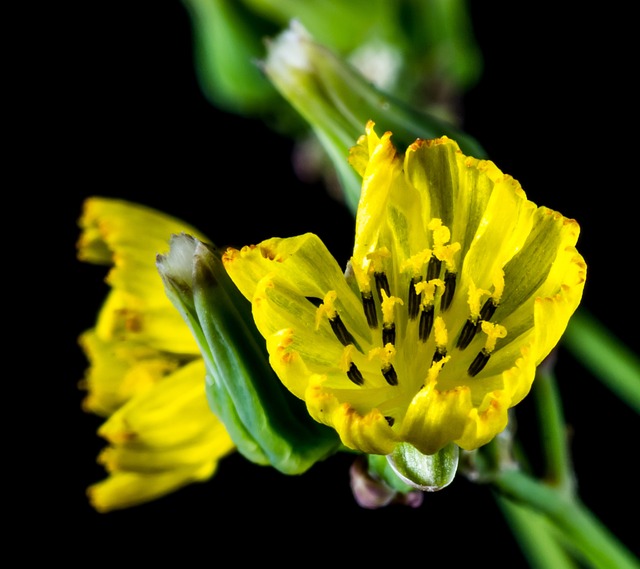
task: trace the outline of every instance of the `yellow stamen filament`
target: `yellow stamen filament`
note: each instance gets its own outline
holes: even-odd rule
[[[436,345],[438,349],[445,349],[448,342],[448,334],[445,323],[444,319],[439,316],[435,318],[434,325],[434,333]]]
[[[339,362],[338,366],[340,370],[346,373],[350,368],[351,364],[353,361],[353,353],[356,349],[353,344],[348,344],[344,349]]]
[[[426,384],[429,384],[435,382],[443,366],[450,360],[451,356],[446,356],[441,359],[433,362],[431,366],[428,371]]]
[[[444,288],[445,284],[441,279],[433,279],[429,281],[421,281],[415,284],[415,290],[417,295],[420,295],[422,292],[422,302],[423,306],[429,306],[433,304],[435,299],[436,288],[440,287]]]
[[[371,294],[370,277],[366,268],[354,262],[353,257],[351,260],[351,269],[354,274],[361,293],[366,294]]]
[[[383,368],[388,365],[392,363],[396,354],[396,350],[392,343],[387,343],[384,347],[380,347],[374,348],[370,350],[368,356],[369,360],[379,359]]]
[[[470,309],[471,317],[474,321],[478,319],[480,315],[481,304],[481,300],[482,296],[491,294],[490,291],[476,287],[472,280],[469,285],[468,294],[468,302]]]
[[[501,269],[497,269],[492,276],[492,281],[494,290],[491,296],[494,300],[496,304],[499,302],[503,293],[505,284],[504,281],[504,271]]]
[[[441,219],[437,218],[433,218],[428,225],[428,229],[432,231],[433,233],[434,246],[442,245],[448,242],[450,238],[450,231],[447,227],[443,225]]]
[[[453,257],[461,248],[458,242],[447,245],[451,237],[450,229],[441,223],[443,222],[438,218],[433,218],[427,228],[433,232],[433,253],[438,260],[445,262],[447,270],[451,272],[455,272],[455,263]]]
[[[428,262],[432,255],[432,251],[429,249],[424,249],[424,250],[412,256],[404,261],[401,266],[401,272],[411,271],[411,276],[416,276],[420,275],[424,267]]]
[[[460,244],[457,242],[447,245],[438,246],[434,247],[434,254],[440,261],[444,261],[446,265],[447,270],[454,273],[456,266],[453,257],[461,248]]]
[[[370,262],[370,272],[384,272],[384,260],[390,257],[390,253],[387,247],[383,247],[367,254],[366,257]]]
[[[481,324],[482,331],[487,335],[487,339],[484,348],[486,354],[490,354],[494,350],[496,345],[497,339],[506,337],[507,331],[505,327],[501,325],[492,323],[491,322],[483,321]]]
[[[383,324],[391,324],[394,320],[394,310],[395,304],[404,304],[402,300],[398,297],[392,296],[388,296],[384,290],[381,291],[383,301],[381,305],[383,317]]]
[[[317,308],[316,313],[316,321],[315,325],[317,330],[325,316],[329,319],[334,319],[337,313],[334,304],[337,297],[337,292],[332,290],[327,292],[324,298],[323,303]]]

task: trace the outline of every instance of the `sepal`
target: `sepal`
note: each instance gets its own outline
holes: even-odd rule
[[[285,474],[297,474],[305,471],[316,462],[327,457],[339,448],[339,439],[333,430],[316,422],[308,415],[303,402],[288,392],[270,367],[264,342],[253,322],[250,305],[231,281],[224,269],[219,252],[211,246],[189,235],[172,235],[169,254],[158,256],[157,265],[169,298],[179,311],[190,328],[201,350],[207,369],[206,392],[211,409],[225,425],[240,453],[253,462],[274,467]]]
[[[459,457],[459,447],[452,442],[433,454],[427,455],[422,453],[408,443],[399,443],[391,454],[387,456],[388,462],[398,477],[407,484],[419,490],[431,492],[443,489],[453,481],[457,470]]]

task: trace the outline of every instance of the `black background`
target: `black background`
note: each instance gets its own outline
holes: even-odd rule
[[[46,371],[37,374],[38,393],[44,394],[46,426],[38,432],[36,479],[28,494],[30,506],[23,528],[47,519],[45,535],[56,536],[55,548],[74,558],[91,546],[97,558],[111,555],[126,562],[130,553],[147,560],[175,552],[217,566],[221,552],[232,553],[235,561],[358,563],[369,561],[478,563],[501,567],[526,565],[488,489],[458,478],[445,491],[428,495],[419,509],[395,507],[370,512],[357,507],[349,490],[349,457],[335,456],[300,477],[289,477],[249,463],[236,454],[224,459],[212,481],[191,486],[150,504],[109,514],[96,514],[85,501],[85,487],[104,476],[94,459],[103,444],[94,434],[101,420],[79,410],[82,393],[75,388],[87,364],[75,341],[78,334],[91,326],[106,291],[103,270],[75,261],[76,222],[84,197],[95,195],[120,197],[158,208],[196,225],[220,245],[237,245],[309,231],[317,232],[342,264],[348,259],[353,237],[353,218],[319,186],[297,181],[291,166],[291,140],[276,135],[259,121],[215,110],[202,96],[193,71],[189,22],[180,1],[85,3],[59,25],[54,42],[64,47],[51,81],[40,88],[54,93],[59,104],[50,106],[51,127],[41,129],[47,150],[40,166],[56,184],[42,188],[53,209],[44,212],[53,229],[42,245],[53,265],[50,273],[59,290],[46,332],[56,353]],[[637,112],[628,80],[631,39],[624,33],[625,15],[587,9],[566,14],[543,7],[523,8],[521,3],[474,3],[472,10],[475,32],[485,59],[483,78],[465,99],[465,129],[478,138],[499,167],[519,180],[530,198],[578,220],[583,230],[578,244],[590,267],[583,305],[632,347],[637,340],[638,303],[634,283],[638,241],[635,230],[636,152],[631,138],[637,127]],[[630,545],[636,538],[622,509],[639,505],[634,463],[638,440],[637,415],[562,350],[558,372],[582,499],[605,524]],[[521,424],[534,413],[528,398],[520,405]]]

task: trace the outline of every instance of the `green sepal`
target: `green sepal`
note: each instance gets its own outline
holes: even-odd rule
[[[397,492],[405,494],[416,490],[415,486],[407,483],[404,479],[400,478],[388,460],[386,456],[382,455],[366,455],[368,468],[370,474],[379,480],[385,483],[388,487]]]
[[[305,471],[318,461],[334,453],[340,446],[339,438],[333,430],[312,420],[302,402],[287,391],[270,367],[264,342],[253,322],[250,305],[233,284],[223,267],[219,252],[212,247],[188,235],[172,236],[169,254],[158,258],[157,264],[169,298],[183,315],[200,347],[207,369],[206,390],[210,407],[225,425],[239,452],[252,462],[270,465],[286,474],[297,474]]]
[[[425,455],[408,443],[399,443],[387,458],[389,464],[400,479],[414,488],[429,492],[443,489],[453,481],[457,470],[459,457],[459,447],[452,442],[433,455]]]

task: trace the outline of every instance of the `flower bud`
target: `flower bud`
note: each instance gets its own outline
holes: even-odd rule
[[[327,457],[339,448],[339,439],[334,431],[314,421],[307,413],[303,403],[286,390],[269,365],[264,342],[252,321],[250,305],[237,289],[226,273],[218,253],[214,248],[189,235],[183,234],[171,238],[169,254],[157,256],[157,265],[168,296],[190,328],[201,350],[207,370],[206,392],[211,408],[224,424],[241,454],[255,463],[271,465],[285,474],[301,473],[318,461]]]
[[[480,157],[485,154],[478,142],[453,125],[425,112],[412,108],[377,88],[352,66],[339,57],[328,48],[316,42],[300,23],[293,21],[288,29],[267,43],[267,56],[263,64],[264,71],[280,92],[311,126],[335,167],[345,194],[345,198],[352,211],[356,210],[360,193],[361,179],[351,168],[345,159],[354,141],[358,139],[368,121],[372,120],[384,131],[393,131],[395,141],[402,145],[409,145],[417,138],[431,139],[445,135],[456,140],[464,152]]]

